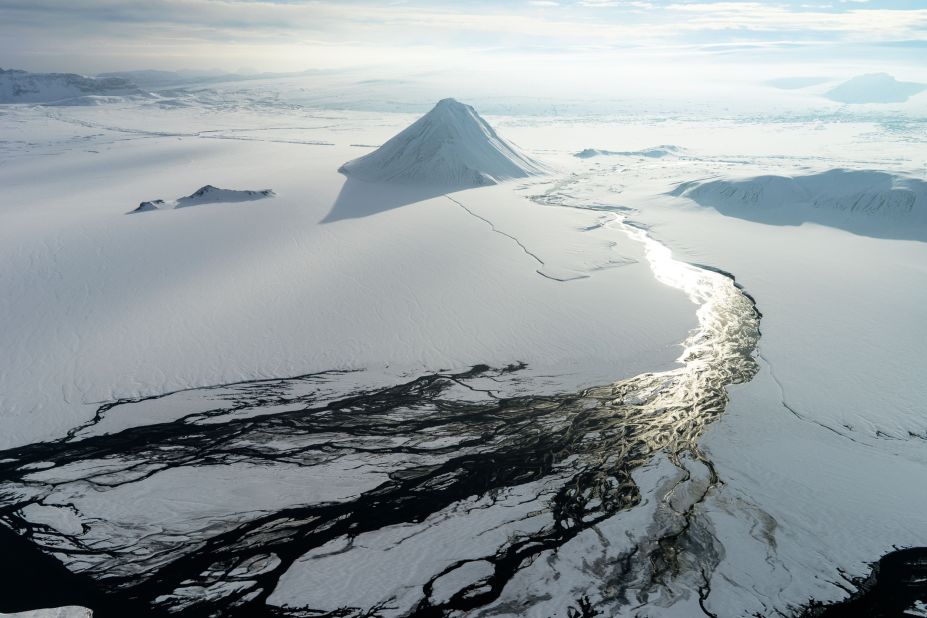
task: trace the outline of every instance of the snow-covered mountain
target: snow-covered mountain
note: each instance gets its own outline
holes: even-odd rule
[[[826,93],[826,97],[836,102],[852,104],[879,103],[902,103],[927,88],[924,84],[899,81],[891,75],[884,73],[873,73],[857,76],[837,86]]]
[[[141,95],[143,93],[135,84],[128,80],[114,77],[102,78],[94,78],[68,73],[30,73],[25,71],[10,69],[0,69],[0,103],[46,103],[77,99],[81,97]]]
[[[682,149],[674,145],[661,145],[636,151],[616,151],[588,148],[574,154],[576,158],[586,159],[601,156],[622,156],[635,157],[660,158],[681,153]]]
[[[796,225],[806,221],[843,228],[866,235],[903,238],[927,237],[927,182],[917,178],[869,170],[834,169],[819,173],[793,176],[767,175],[737,179],[726,178],[682,183],[671,194],[691,199],[700,205],[714,208],[723,214],[773,224]]]
[[[169,201],[159,199],[141,202],[137,208],[128,214],[161,210],[166,210],[213,203],[231,203],[258,200],[276,196],[271,189],[261,190],[235,190],[218,188],[207,184],[188,196]]]
[[[342,165],[339,171],[349,176],[367,181],[441,186],[460,188],[493,185],[505,180],[546,173],[543,165],[523,154],[512,144],[501,138],[487,122],[470,106],[450,98],[439,101],[431,111],[371,153]]]

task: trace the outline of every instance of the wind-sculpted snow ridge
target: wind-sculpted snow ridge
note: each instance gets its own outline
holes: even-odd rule
[[[458,189],[491,185],[507,180],[546,173],[544,165],[523,154],[512,144],[501,138],[489,124],[470,106],[449,98],[439,102],[431,111],[371,153],[342,165],[339,171],[350,177],[366,181],[436,186]]]
[[[0,452],[0,531],[25,537],[36,550],[52,554],[102,596],[101,607],[113,615],[240,616],[446,616],[458,611],[496,616],[515,606],[517,615],[611,615],[656,596],[664,601],[696,589],[702,602],[710,591],[709,576],[723,551],[696,511],[720,480],[696,443],[703,430],[724,411],[728,385],[750,380],[758,368],[753,354],[759,338],[759,311],[728,275],[676,261],[641,229],[627,225],[625,232],[647,246],[647,256],[658,279],[685,292],[698,307],[699,326],[686,341],[680,367],[561,395],[500,395],[500,383],[517,378],[523,366],[427,374],[390,387],[358,388],[344,371],[236,384],[101,405],[94,419],[58,442],[33,444]],[[123,418],[138,416],[137,405],[155,414],[150,425],[125,427]],[[531,569],[550,569],[540,577]]]
[[[574,157],[585,159],[601,156],[620,156],[635,157],[660,158],[681,153],[682,149],[674,145],[662,145],[637,151],[615,151],[587,148],[575,154]]]
[[[794,225],[809,222],[841,228],[858,234],[886,238],[911,239],[927,239],[927,182],[920,179],[877,171],[836,169],[816,174],[789,176],[768,175],[737,179],[723,178],[682,183],[671,192],[673,196],[688,198],[703,206],[713,208],[726,215],[769,224]]]
[[[160,199],[141,202],[138,207],[126,214],[146,212],[160,210],[167,210],[205,204],[242,202],[259,200],[276,196],[271,189],[261,190],[234,190],[217,188],[211,185],[205,185],[190,195],[171,201],[167,201]]]
[[[8,70],[0,69],[0,103],[62,103],[81,104],[81,100],[88,104],[99,103],[98,97],[127,96],[136,96],[144,94],[135,84],[128,80],[118,77],[94,78],[68,73],[56,73],[40,74],[17,70]]]

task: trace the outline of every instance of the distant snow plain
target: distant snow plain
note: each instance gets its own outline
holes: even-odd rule
[[[672,367],[695,320],[694,306],[682,293],[656,282],[639,245],[613,223],[615,212],[644,227],[683,260],[733,272],[763,312],[759,374],[751,382],[731,388],[728,409],[701,440],[724,484],[696,508],[724,549],[705,600],[690,582],[680,581],[675,594],[652,597],[635,615],[664,616],[787,614],[812,598],[827,601],[846,597],[847,579],[867,574],[870,563],[896,546],[925,545],[927,494],[919,489],[927,475],[924,363],[921,346],[927,339],[927,245],[904,214],[863,213],[883,233],[869,235],[862,224],[849,231],[826,217],[799,223],[676,192],[680,184],[771,176],[807,176],[833,169],[888,172],[915,179],[927,177],[925,118],[877,108],[757,117],[631,114],[560,117],[534,114],[487,117],[501,133],[556,170],[552,175],[445,195],[417,189],[384,190],[337,174],[340,164],[370,151],[415,119],[417,114],[311,108],[271,101],[266,83],[247,95],[240,90],[112,102],[96,107],[7,106],[0,108],[0,186],[0,271],[2,447],[56,439],[90,419],[100,402],[260,378],[276,378],[334,369],[361,369],[351,384],[386,385],[427,372],[528,363],[512,392],[562,392]],[[552,576],[550,561],[538,560],[514,579],[497,605],[546,594],[555,599],[535,611],[564,611],[583,582]],[[206,184],[231,189],[273,189],[274,199],[124,216],[144,199],[188,194]],[[274,597],[296,603],[309,582],[294,571]],[[561,550],[566,562],[590,554],[584,538]],[[648,526],[646,509],[611,529]],[[120,418],[113,429],[148,424],[146,418]],[[639,474],[660,477],[666,462],[658,460]],[[658,145],[675,147],[663,157],[648,155]],[[588,149],[604,150],[609,156],[573,156]],[[921,214],[927,207],[922,195],[913,206]]]

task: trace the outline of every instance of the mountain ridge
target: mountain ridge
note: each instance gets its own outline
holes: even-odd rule
[[[21,70],[0,68],[0,103],[53,103],[89,97],[110,96],[136,96],[146,94],[129,80],[116,77],[95,78],[71,73],[32,73]]]

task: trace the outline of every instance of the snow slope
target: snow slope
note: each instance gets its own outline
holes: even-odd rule
[[[435,185],[454,188],[463,188],[492,185],[505,180],[541,174],[546,171],[542,165],[518,151],[516,147],[500,137],[486,121],[470,106],[460,103],[453,99],[443,99],[427,114],[384,144],[374,152],[344,164],[339,171],[350,177],[367,181]]]
[[[128,214],[194,206],[203,204],[222,203],[232,203],[248,201],[253,201],[276,196],[271,189],[261,190],[234,190],[217,188],[211,185],[206,185],[197,190],[193,194],[170,201],[159,199],[141,202],[137,208]]]
[[[927,239],[927,182],[918,178],[878,171],[835,169],[817,173],[789,175],[768,175],[740,178],[726,178],[682,183],[671,192],[673,196],[688,198],[703,206],[714,208],[723,214],[769,224],[794,225],[810,222],[845,229],[862,235],[906,239]]]
[[[89,97],[88,103],[95,104],[93,97],[137,95],[144,94],[131,81],[118,77],[94,78],[68,73],[56,73],[40,74],[11,69],[7,70],[0,69],[0,103],[44,103],[77,100]]]

